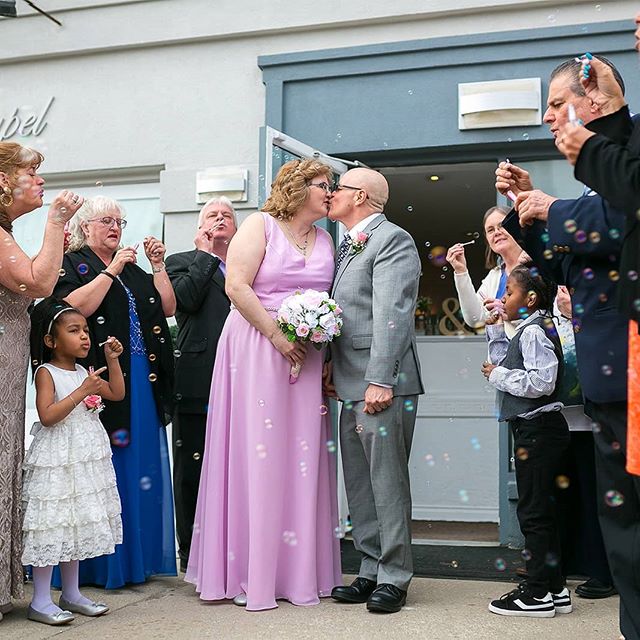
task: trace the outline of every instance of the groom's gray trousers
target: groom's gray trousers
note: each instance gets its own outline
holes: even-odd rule
[[[362,556],[359,576],[379,583],[390,583],[406,591],[413,574],[413,566],[411,550],[411,500],[408,462],[416,417],[417,396],[394,397],[391,407],[372,415],[363,413],[364,401],[343,404],[340,420],[340,443],[350,516],[352,520],[354,545]]]

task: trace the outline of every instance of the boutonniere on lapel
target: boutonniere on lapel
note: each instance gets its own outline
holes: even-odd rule
[[[356,236],[351,242],[351,247],[350,254],[356,255],[363,251],[367,242],[369,238],[369,234],[359,231]]]

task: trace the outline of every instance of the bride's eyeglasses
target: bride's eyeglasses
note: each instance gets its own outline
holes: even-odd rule
[[[332,191],[331,185],[330,185],[326,182],[323,182],[319,183],[308,183],[308,186],[312,186],[317,187],[323,190],[327,193],[331,193]]]
[[[125,228],[127,224],[127,220],[119,218],[115,218],[108,216],[100,218],[96,218],[88,221],[89,222],[98,222],[105,227],[110,228],[114,224],[121,229]]]

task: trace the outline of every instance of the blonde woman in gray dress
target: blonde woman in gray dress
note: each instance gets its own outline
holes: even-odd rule
[[[44,179],[37,174],[44,157],[40,153],[15,143],[0,142],[0,388],[3,392],[3,399],[0,405],[0,528],[0,620],[12,607],[11,598],[22,598],[23,572],[21,562],[22,532],[21,501],[21,481],[24,450],[24,432],[26,381],[29,349],[29,319],[27,310],[33,299],[50,295],[58,278],[63,255],[64,226],[82,204],[83,198],[69,191],[62,191],[52,202],[46,221],[42,247],[34,259],[27,256],[16,243],[12,235],[12,224],[18,217],[42,207]]]

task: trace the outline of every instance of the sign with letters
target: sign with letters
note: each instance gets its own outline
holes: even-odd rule
[[[43,132],[47,125],[47,117],[55,98],[52,96],[44,106],[37,112],[24,113],[24,109],[17,107],[11,112],[4,114],[0,112],[0,141],[8,140],[16,135],[24,137],[32,136],[37,137]]]

